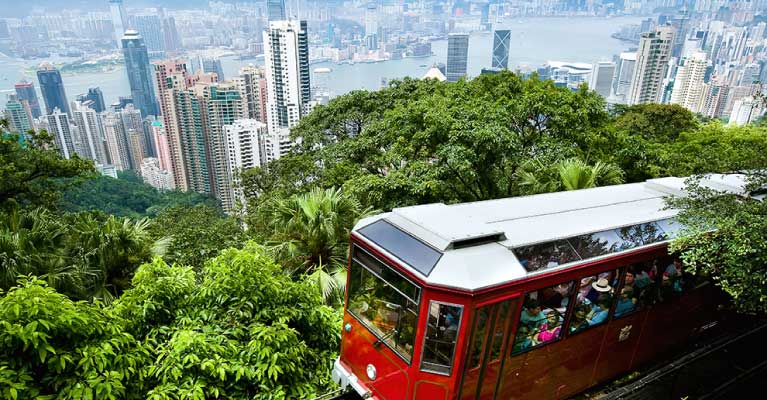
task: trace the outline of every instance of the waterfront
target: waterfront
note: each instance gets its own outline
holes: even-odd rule
[[[592,63],[601,60],[610,60],[613,55],[625,50],[631,45],[611,37],[622,25],[639,23],[644,17],[586,18],[529,18],[509,21],[495,29],[511,29],[510,68],[514,69],[520,66],[535,67],[552,60]],[[335,96],[357,89],[378,90],[382,78],[393,79],[409,76],[421,78],[431,65],[446,60],[447,42],[442,40],[432,43],[433,56],[429,57],[397,60],[376,63],[338,64],[328,62],[312,64],[311,69],[323,67],[332,68],[331,72],[323,77],[325,83]],[[115,102],[119,96],[131,95],[124,67],[119,66],[110,71],[64,74],[63,78],[68,98],[71,102],[77,94],[86,92],[88,87],[100,86],[108,103]],[[29,68],[39,64],[43,60],[13,60],[5,58],[0,60],[0,104],[5,102],[4,95],[12,91],[15,83],[23,77],[34,82],[39,91],[39,86],[35,75],[29,73]],[[478,75],[481,69],[490,65],[493,37],[491,32],[474,32],[470,38],[468,73],[471,77]],[[261,64],[261,60],[240,60],[233,57],[226,57],[221,60],[226,77],[235,76],[241,67],[250,63]],[[55,61],[67,62],[73,60],[60,58]]]

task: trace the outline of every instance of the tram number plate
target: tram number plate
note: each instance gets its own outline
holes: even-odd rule
[[[632,325],[629,325],[622,327],[619,333],[618,340],[619,342],[627,340],[630,336],[630,333],[633,326]]]

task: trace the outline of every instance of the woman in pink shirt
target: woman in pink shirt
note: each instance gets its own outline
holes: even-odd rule
[[[541,325],[539,333],[536,338],[539,343],[550,341],[557,338],[559,336],[561,329],[561,325],[559,317],[556,312],[552,310],[547,316],[547,321]]]

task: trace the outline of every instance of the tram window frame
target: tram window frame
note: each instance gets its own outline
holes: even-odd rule
[[[566,326],[573,308],[572,296],[575,289],[575,280],[568,280],[552,285],[542,287],[528,291],[524,295],[518,316],[516,321],[511,323],[516,323],[516,328],[513,337],[508,340],[508,344],[511,348],[509,351],[510,356],[512,357],[545,347],[546,345],[560,341],[567,337],[566,330]],[[521,321],[522,316],[531,300],[535,300],[542,309],[543,306],[537,298],[539,293],[547,289],[551,289],[555,291],[557,287],[561,287],[563,285],[569,285],[568,294],[562,296],[562,300],[567,300],[567,304],[564,307],[564,311],[560,312],[556,307],[546,307],[549,311],[544,318],[548,318],[548,314],[552,311],[556,311],[561,319],[557,336],[549,340],[541,341],[536,344],[531,343],[530,345],[518,350],[515,349],[518,341],[518,336],[522,327],[527,325]],[[538,331],[526,335],[529,341],[532,336],[538,336],[543,331]],[[535,299],[530,298],[532,293],[535,293]],[[540,325],[532,330],[540,329]],[[543,309],[539,312],[543,314]]]
[[[620,288],[618,292],[617,300],[614,305],[613,318],[617,320],[649,309],[659,303],[658,298],[658,267],[657,263],[658,257],[652,257],[654,258],[632,263],[623,267],[624,271],[620,283]],[[620,302],[620,298],[626,288],[626,278],[630,272],[633,277],[631,287],[633,298],[635,300],[633,309],[627,312],[617,313]],[[641,287],[637,288],[637,280],[650,280],[647,284]],[[646,277],[637,279],[638,271],[646,274]],[[649,272],[653,272],[651,277]]]
[[[457,349],[457,344],[461,329],[461,325],[463,321],[465,308],[464,305],[436,300],[430,300],[428,308],[422,346],[420,371],[430,373],[446,376],[451,376],[455,361],[455,356]],[[450,307],[459,309],[459,316],[455,332],[455,336],[452,343],[452,349],[448,365],[427,362],[426,359],[427,344],[430,339],[429,336],[431,315],[432,307],[438,306],[438,315],[441,315],[441,307]],[[440,370],[440,368],[446,368],[446,370]]]
[[[582,283],[584,279],[591,278],[596,278],[590,280],[587,285],[593,287],[593,283],[598,282],[601,275],[607,274],[608,284],[611,289],[609,292],[611,297],[609,306],[606,311],[607,315],[605,319],[595,324],[588,323],[586,326],[576,330],[572,330],[573,326],[576,321],[578,309],[579,306],[593,304],[594,302],[587,298],[592,290],[589,289],[581,301],[580,296],[584,284],[579,284],[579,288],[576,289],[571,299],[571,303],[574,304],[570,317],[567,324],[567,336],[572,336],[596,327],[602,326],[608,323],[613,315],[613,311],[617,302],[619,289],[621,288],[623,280],[623,268],[611,268],[611,269],[599,272],[592,275],[586,275],[575,281]],[[582,322],[589,321],[586,317]]]
[[[416,344],[417,331],[420,312],[422,288],[401,274],[393,267],[359,246],[353,245],[351,260],[349,266],[349,284],[347,288],[347,298],[346,311],[388,348],[409,365],[412,365]],[[404,345],[410,345],[409,349],[398,341],[402,338],[402,334],[395,329],[386,333],[379,332],[380,327],[366,316],[358,314],[353,308],[351,302],[354,275],[351,269],[355,267],[354,263],[358,265],[362,272],[369,274],[375,279],[384,283],[384,287],[388,287],[405,300],[405,306],[395,303],[386,303],[401,307],[404,313],[397,319],[404,322],[412,327],[412,338]],[[399,283],[387,278],[400,278]],[[409,321],[405,320],[409,313],[413,313]],[[410,288],[406,288],[402,284],[409,284]],[[411,298],[408,294],[416,296]],[[409,302],[411,307],[406,306]],[[389,334],[396,331],[394,335]]]

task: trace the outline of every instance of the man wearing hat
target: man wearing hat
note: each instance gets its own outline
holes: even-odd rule
[[[596,282],[591,283],[591,288],[585,297],[594,305],[603,293],[608,293],[612,291],[612,287],[610,286],[607,278],[599,278]]]

